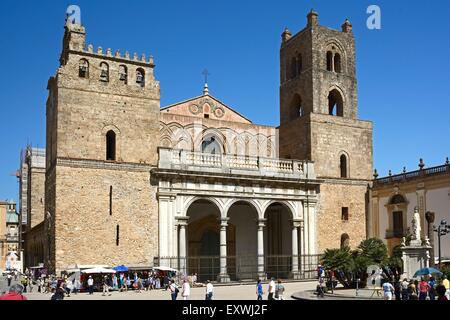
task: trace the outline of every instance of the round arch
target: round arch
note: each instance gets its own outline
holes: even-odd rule
[[[257,213],[258,219],[260,219],[262,215],[261,214],[261,209],[257,202],[251,199],[232,199],[234,200],[230,200],[224,207],[224,213],[226,217],[228,217],[228,213],[231,207],[237,203],[241,202],[250,205],[255,211]]]
[[[297,218],[296,210],[295,209],[293,205],[289,202],[277,200],[272,200],[265,204],[265,205],[261,211],[262,211],[262,218],[266,218],[267,209],[271,206],[275,204],[279,204],[286,208],[287,210],[290,214],[290,218],[293,219]]]
[[[346,151],[342,150],[338,153],[339,172],[341,178],[350,178],[350,157],[348,153]],[[342,168],[343,161],[342,160],[344,156],[345,158],[345,168]],[[345,171],[345,175],[343,175],[344,171]]]
[[[223,154],[227,153],[226,144],[226,138],[220,130],[212,128],[210,128],[203,130],[196,138],[194,144],[194,151],[198,151],[201,152],[202,150],[202,144],[205,139],[209,137],[213,137],[220,147],[222,154]]]
[[[220,218],[227,218],[225,217],[224,212],[222,203],[215,198],[196,196],[191,198],[185,203],[183,214],[184,217],[189,217],[188,215],[188,211],[191,206],[196,202],[201,200],[209,202],[216,206],[220,213]]]
[[[328,108],[329,106],[328,114],[333,115],[335,110],[336,116],[338,116],[343,117],[345,113],[344,110],[345,110],[346,102],[344,91],[339,87],[335,85],[334,85],[330,87],[326,93],[325,101],[328,101]]]

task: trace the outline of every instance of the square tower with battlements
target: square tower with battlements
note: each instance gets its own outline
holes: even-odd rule
[[[58,272],[72,265],[116,265],[126,261],[130,264],[141,265],[150,265],[157,253],[158,243],[158,214],[156,191],[150,182],[150,170],[157,162],[157,147],[159,142],[160,88],[153,75],[154,65],[152,57],[124,54],[100,48],[94,50],[92,45],[86,46],[85,39],[86,35],[84,26],[66,21],[60,64],[56,74],[48,81],[47,120],[45,231],[47,237],[45,247],[46,264],[52,272]]]
[[[324,181],[320,188],[320,198],[317,217],[318,247],[319,251],[346,245],[357,246],[366,236],[366,199],[367,187],[372,178],[373,157],[372,132],[372,122],[358,120],[358,111],[355,42],[351,23],[346,19],[340,31],[319,25],[317,13],[312,10],[307,17],[307,26],[295,35],[291,34],[287,28],[283,33],[280,54],[280,156],[295,159],[304,159],[314,161],[318,178]]]

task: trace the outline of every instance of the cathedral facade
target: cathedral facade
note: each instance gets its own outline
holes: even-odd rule
[[[354,38],[351,24],[346,20],[340,32],[319,25],[317,13],[310,11],[305,29],[293,35],[286,29],[282,36],[280,56],[280,127],[257,125],[210,93],[206,83],[201,95],[161,108],[160,103],[160,83],[155,79],[153,58],[86,46],[86,30],[81,24],[66,23],[59,70],[48,82],[44,234],[44,262],[51,272],[60,272],[74,265],[125,265],[146,266],[156,264],[173,267],[184,273],[198,273],[201,279],[217,279],[222,282],[271,276],[300,279],[311,276],[315,269],[318,255],[326,249],[346,245],[355,246],[366,237],[366,198],[372,172],[372,123],[358,120]]]

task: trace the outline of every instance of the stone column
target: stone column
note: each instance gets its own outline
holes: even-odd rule
[[[298,228],[301,222],[297,220],[293,220],[292,231],[292,264],[291,277],[294,279],[300,279],[299,264],[298,243]]]
[[[257,242],[257,254],[258,274],[257,272],[258,279],[265,280],[267,277],[264,269],[264,229],[266,220],[264,219],[259,219],[258,221]]]
[[[303,257],[305,250],[305,243],[304,225],[304,221],[301,221],[300,224],[300,250],[299,254],[300,258],[300,272],[304,277],[304,271],[306,268],[305,264],[305,260]]]
[[[179,263],[179,270],[181,274],[186,275],[187,273],[186,267],[187,265],[186,261],[187,259],[187,246],[186,241],[187,243],[186,232],[186,228],[188,224],[187,222],[189,218],[190,217],[178,217],[179,235],[179,257],[178,255]]]
[[[220,220],[221,224],[220,231],[220,273],[218,277],[217,281],[222,283],[226,282],[230,282],[230,278],[227,272],[227,241],[226,237],[228,222],[229,218],[221,218]]]

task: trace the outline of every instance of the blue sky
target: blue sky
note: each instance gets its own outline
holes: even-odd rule
[[[2,1],[0,13],[1,50],[0,103],[0,199],[17,198],[18,188],[16,179],[9,175],[19,167],[20,150],[29,143],[42,148],[45,144],[45,106],[47,79],[56,72],[61,48],[65,10],[70,3],[81,6],[83,24],[87,30],[87,42],[101,47],[155,55],[155,74],[161,85],[163,106],[201,94],[203,81],[202,71],[206,66],[211,74],[209,81],[211,93],[258,124],[279,125],[279,50],[282,31],[286,25],[294,34],[305,26],[307,12],[313,7],[319,14],[320,24],[339,29],[346,17],[352,22],[356,39],[359,106],[359,118],[374,121],[374,163],[381,175],[386,175],[390,168],[397,174],[405,165],[408,170],[416,170],[419,158],[423,157],[427,166],[441,165],[450,154],[450,105],[448,97],[450,90],[450,1],[366,1],[362,0],[336,1],[191,1],[50,1]],[[382,30],[370,30],[366,28],[367,7],[372,4],[380,5],[382,15]]]

